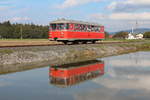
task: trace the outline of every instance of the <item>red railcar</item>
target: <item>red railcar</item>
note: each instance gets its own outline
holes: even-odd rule
[[[68,43],[66,42],[78,43],[80,42],[85,43],[90,42],[94,43],[99,40],[105,39],[104,28],[104,26],[98,24],[85,22],[71,20],[59,19],[61,20],[57,20],[50,23],[49,34],[49,40],[51,41],[55,41],[62,42],[66,44]]]
[[[64,87],[73,85],[90,79],[95,78],[99,76],[104,74],[104,62],[95,60],[91,61],[88,61],[75,64],[63,65],[59,67],[50,67],[50,74],[49,72],[51,84],[55,84],[55,85]]]

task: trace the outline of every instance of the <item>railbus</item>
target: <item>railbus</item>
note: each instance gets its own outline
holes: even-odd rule
[[[72,20],[60,19],[58,20],[53,21],[50,23],[49,32],[49,39],[50,41],[54,41],[63,42],[65,44],[69,43],[67,42],[78,43],[85,43],[90,42],[95,43],[96,41],[105,39],[104,28],[104,26],[99,24],[86,22]]]

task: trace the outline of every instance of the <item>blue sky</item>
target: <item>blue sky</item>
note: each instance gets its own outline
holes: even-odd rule
[[[50,21],[55,20],[58,18],[63,18],[77,20],[87,21],[92,22],[96,22],[104,25],[105,26],[107,31],[112,32],[127,29],[131,29],[131,27],[135,27],[135,23],[137,19],[139,24],[138,27],[142,27],[149,28],[150,26],[150,0],[0,0],[0,22],[4,21],[9,20],[13,23],[32,23],[39,24],[48,25]]]

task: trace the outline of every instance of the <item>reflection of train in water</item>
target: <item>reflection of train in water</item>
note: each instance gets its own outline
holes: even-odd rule
[[[51,84],[57,85],[58,86],[65,87],[73,85],[78,83],[81,82],[92,79],[104,74],[104,62],[95,60],[91,60],[93,61],[88,61],[84,62],[76,63],[65,65],[63,65],[58,67],[54,66],[56,67],[50,67],[50,71],[49,76],[50,74],[50,80]]]

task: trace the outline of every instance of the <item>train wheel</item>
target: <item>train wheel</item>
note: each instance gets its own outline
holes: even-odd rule
[[[84,41],[81,43],[86,44],[87,44],[87,41]]]
[[[79,42],[78,41],[74,41],[73,44],[79,44]]]
[[[95,42],[97,41],[92,41],[93,44],[97,43]]]
[[[67,45],[67,41],[63,41],[64,44]]]

